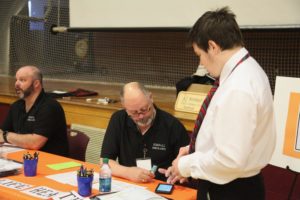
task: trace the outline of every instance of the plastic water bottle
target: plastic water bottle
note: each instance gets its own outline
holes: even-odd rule
[[[108,164],[109,159],[107,158],[103,158],[103,163],[100,169],[99,178],[99,191],[102,192],[110,192],[111,190],[111,182],[112,178],[110,166]]]

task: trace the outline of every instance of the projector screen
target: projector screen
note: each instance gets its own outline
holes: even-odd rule
[[[225,6],[228,6],[237,16],[237,21],[241,28],[270,27],[300,27],[300,0],[83,0],[70,0],[70,27],[73,28],[190,28],[195,22],[204,12]]]

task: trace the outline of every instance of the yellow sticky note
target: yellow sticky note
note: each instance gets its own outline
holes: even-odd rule
[[[50,168],[54,170],[60,170],[70,168],[81,166],[81,164],[73,161],[69,162],[67,162],[52,164],[50,164],[46,165]]]

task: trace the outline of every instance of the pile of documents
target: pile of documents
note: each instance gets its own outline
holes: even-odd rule
[[[3,158],[0,158],[0,177],[4,177],[12,175],[19,173],[23,165],[23,164],[12,160],[8,160]]]

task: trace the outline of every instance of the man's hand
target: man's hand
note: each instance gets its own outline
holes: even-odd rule
[[[181,157],[185,155],[188,155],[189,153],[189,146],[184,146],[186,147],[181,147],[178,154],[177,158]]]
[[[0,128],[0,144],[4,143],[3,132],[2,128],[1,130]]]
[[[167,178],[167,183],[172,184],[174,184],[179,181],[181,183],[187,182],[187,178],[183,177],[179,174],[180,175],[176,175],[173,171],[173,167],[172,166],[167,169],[160,168],[158,169],[160,173],[165,174],[165,175]]]
[[[165,175],[168,179],[167,180],[168,183],[173,184],[179,181],[180,183],[187,182],[187,178],[181,176],[178,167],[178,161],[180,157],[187,155],[189,150],[189,146],[185,146],[187,147],[181,147],[178,154],[177,158],[172,162],[172,166],[171,166],[167,169],[160,168],[158,169],[160,173],[165,174]]]
[[[129,167],[128,169],[128,173],[127,175],[129,180],[136,182],[143,182],[143,183],[147,182],[151,182],[155,176],[150,170],[142,169],[144,168],[134,167]]]

